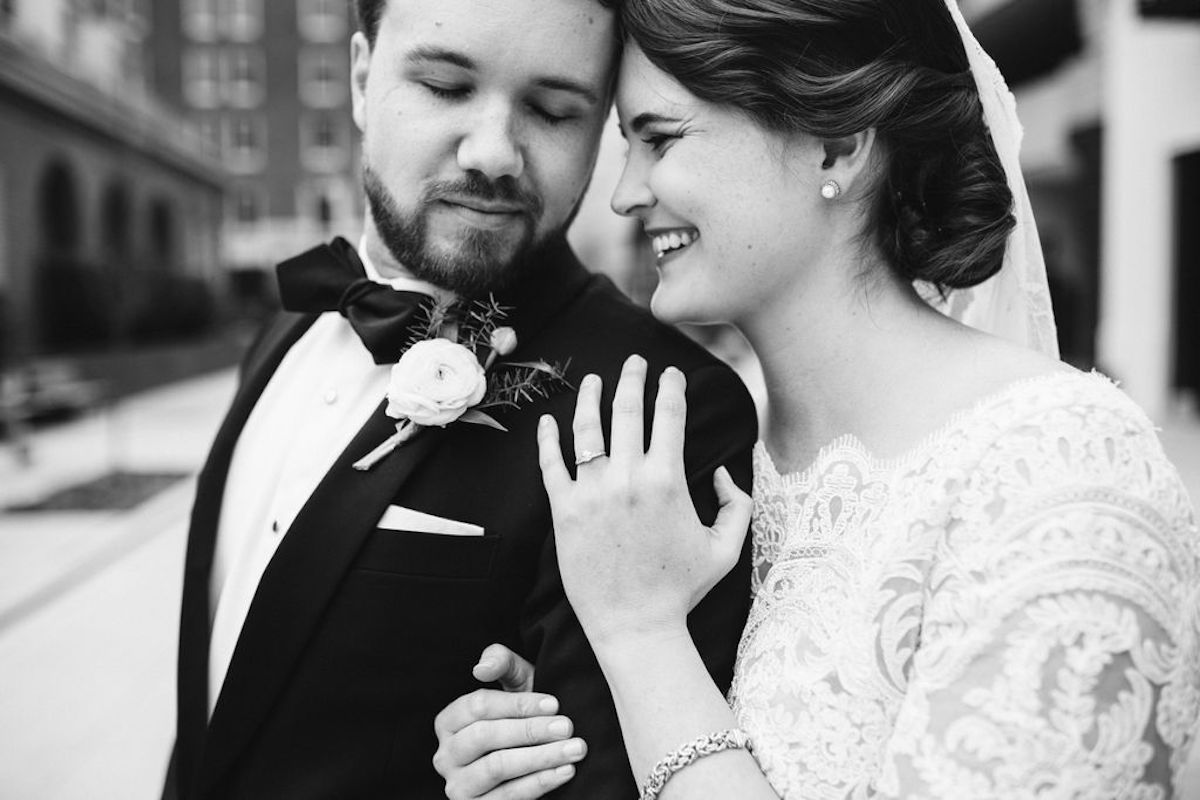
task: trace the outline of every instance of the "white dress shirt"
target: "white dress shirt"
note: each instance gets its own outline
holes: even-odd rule
[[[325,474],[386,395],[391,365],[377,365],[347,320],[335,311],[322,314],[286,354],[252,411],[235,446],[223,499],[210,587],[212,625],[209,656],[209,712],[210,718],[247,614],[262,575],[288,529]],[[445,296],[445,291],[409,277],[383,279],[367,258],[361,242],[358,250],[369,278],[397,289]]]

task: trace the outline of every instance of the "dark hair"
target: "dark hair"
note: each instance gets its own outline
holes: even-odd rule
[[[354,0],[354,7],[359,29],[364,32],[370,45],[374,47],[381,19],[388,0]],[[606,8],[615,9],[622,0],[594,0],[600,5]]]
[[[1000,270],[1008,233],[1013,226],[1011,191],[983,118],[982,108],[959,33],[943,0],[624,0],[621,20],[624,32],[654,63],[702,100],[740,109],[762,126],[780,133],[801,132],[831,140],[874,128],[887,159],[867,226],[891,265],[907,278],[925,280],[947,289],[977,284]]]

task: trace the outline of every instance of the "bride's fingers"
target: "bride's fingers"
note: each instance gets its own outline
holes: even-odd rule
[[[600,402],[602,383],[600,377],[594,374],[589,374],[582,380],[578,394],[572,428],[573,432],[576,463],[580,467],[587,463],[593,462],[606,453],[603,430],[601,425]]]
[[[571,478],[563,461],[557,421],[549,414],[540,417],[537,433],[539,460],[544,485],[552,501],[556,494],[566,490],[571,482]]]
[[[615,392],[612,409],[612,424],[610,456],[614,462],[627,467],[643,456],[645,451],[644,434],[644,414],[643,397],[645,389],[646,362],[641,356],[633,355],[626,360]]]
[[[686,380],[682,372],[674,367],[667,367],[660,376],[652,427],[650,453],[656,461],[668,465],[682,463],[682,458],[686,420]]]
[[[713,482],[719,508],[712,530],[715,537],[715,550],[723,563],[728,564],[727,571],[737,563],[750,524],[753,508],[753,499],[737,486],[726,468],[722,465],[714,474]]]

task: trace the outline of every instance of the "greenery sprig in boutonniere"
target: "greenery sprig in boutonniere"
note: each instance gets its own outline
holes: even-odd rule
[[[552,365],[544,361],[508,362],[500,360],[515,351],[518,342],[515,330],[501,324],[508,312],[490,296],[486,299],[466,302],[436,301],[425,306],[403,355],[392,368],[387,395],[387,415],[397,420],[396,433],[352,465],[357,470],[366,471],[427,426],[443,426],[456,421],[485,425],[503,431],[508,430],[486,410],[519,407],[523,404],[548,397],[561,390],[573,388],[565,376],[565,365]],[[457,327],[456,341],[443,337],[444,332]]]

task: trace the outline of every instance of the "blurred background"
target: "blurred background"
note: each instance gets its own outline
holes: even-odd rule
[[[0,800],[157,797],[173,735],[175,641],[184,539],[194,477],[235,386],[233,368],[258,325],[277,305],[272,268],[278,260],[338,234],[356,242],[361,226],[356,133],[350,114],[348,41],[354,18],[343,0],[0,0]],[[1015,89],[1026,132],[1023,160],[1046,254],[1063,357],[1081,368],[1098,368],[1118,380],[1161,426],[1164,445],[1200,498],[1200,0],[962,0],[962,10]],[[570,235],[585,262],[644,303],[655,283],[649,249],[631,224],[607,210],[624,149],[610,124],[591,191]],[[737,367],[761,400],[760,377],[739,336],[725,328],[690,331]],[[1200,799],[1200,771],[1194,766],[1186,796]]]

